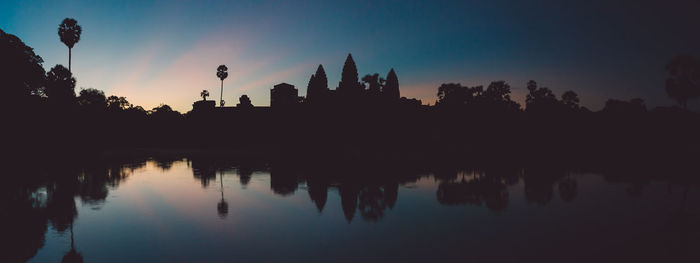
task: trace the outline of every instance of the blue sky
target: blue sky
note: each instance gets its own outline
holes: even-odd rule
[[[229,68],[229,78],[224,81],[224,99],[231,105],[236,104],[240,95],[247,94],[255,105],[269,105],[269,90],[274,84],[285,82],[295,85],[304,96],[308,79],[319,64],[324,64],[331,89],[338,83],[343,62],[348,53],[353,53],[360,75],[377,72],[384,76],[393,67],[399,78],[402,96],[422,99],[426,103],[433,103],[440,83],[457,82],[468,85],[486,85],[493,80],[506,80],[514,89],[514,98],[523,102],[525,84],[530,78],[554,90],[557,96],[569,89],[579,93],[583,104],[595,110],[600,109],[607,98],[627,99],[641,97],[651,106],[674,104],[664,93],[665,63],[671,56],[682,53],[700,55],[698,3],[690,1],[663,1],[651,2],[629,1],[519,1],[193,1],[3,1],[0,5],[0,28],[19,37],[45,59],[46,70],[57,64],[67,64],[67,48],[58,40],[57,27],[64,17],[74,17],[84,29],[81,40],[73,49],[73,71],[78,81],[77,87],[102,89],[107,94],[126,96],[129,101],[148,109],[165,102],[180,111],[188,111],[202,89],[208,89],[214,98],[219,98],[219,81],[215,75],[216,66],[226,64]],[[699,103],[690,105],[697,110]]]

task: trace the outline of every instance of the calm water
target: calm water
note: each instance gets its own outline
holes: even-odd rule
[[[235,165],[217,165],[215,161],[183,160],[137,162],[133,165],[114,164],[53,170],[68,175],[25,184],[5,195],[3,221],[10,234],[3,255],[11,261],[52,262],[82,257],[85,262],[262,262],[356,262],[360,261],[381,262],[507,262],[540,261],[550,262],[595,261],[670,261],[697,262],[700,258],[700,189],[696,186],[641,179],[623,179],[607,175],[565,172],[513,170],[492,172],[455,170],[432,172],[384,172],[381,180],[358,176],[332,177],[333,171],[306,173],[274,167],[243,167]]]

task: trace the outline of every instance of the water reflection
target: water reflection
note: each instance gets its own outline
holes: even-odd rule
[[[73,237],[73,224],[78,216],[75,200],[76,196],[85,204],[99,208],[108,195],[108,187],[117,187],[135,171],[145,165],[145,160],[140,161],[128,160],[115,160],[107,162],[91,162],[82,167],[78,168],[61,164],[55,165],[50,165],[44,169],[37,169],[30,167],[25,170],[13,169],[8,169],[7,173],[21,173],[23,177],[5,178],[0,190],[3,215],[0,224],[8,228],[6,236],[8,242],[2,242],[7,250],[2,256],[9,262],[23,262],[33,257],[44,244],[45,234],[49,225],[57,232],[62,233],[69,229],[71,238],[71,248],[63,257],[62,262],[82,262],[82,257],[75,247]]]
[[[2,255],[6,262],[23,262],[29,260],[45,245],[46,233],[49,229],[70,235],[70,245],[61,262],[83,262],[83,254],[75,245],[73,229],[79,215],[76,200],[97,210],[109,205],[106,201],[111,189],[116,189],[137,171],[149,163],[164,173],[171,171],[175,163],[186,162],[192,176],[204,190],[213,189],[221,192],[216,205],[218,218],[226,221],[229,216],[229,202],[225,195],[235,190],[225,178],[230,175],[238,177],[238,183],[244,192],[256,175],[269,176],[269,189],[272,194],[286,199],[304,189],[318,214],[324,214],[330,200],[337,202],[333,207],[342,214],[347,223],[352,224],[359,219],[363,222],[380,223],[397,205],[401,185],[435,183],[433,200],[444,206],[483,207],[495,215],[502,215],[516,199],[521,199],[535,207],[551,205],[557,198],[564,203],[575,203],[582,187],[575,173],[570,170],[557,168],[538,168],[436,169],[432,171],[403,169],[396,171],[386,169],[348,168],[335,172],[331,169],[284,164],[274,165],[257,162],[207,158],[164,158],[125,159],[89,162],[81,166],[58,165],[15,172],[21,172],[30,175],[2,184],[2,226],[11,226],[6,237],[12,242],[3,242],[6,252]],[[694,245],[699,245],[700,222],[692,200],[697,200],[697,180],[689,177],[677,177],[665,180],[653,177],[656,172],[615,172],[601,173],[607,183],[624,185],[624,194],[634,197],[643,195],[645,187],[655,180],[662,180],[667,184],[668,194],[681,195],[675,207],[664,215],[664,234],[659,236],[667,246],[668,255],[689,255]],[[337,197],[330,198],[328,193],[337,193]],[[218,187],[210,185],[218,179]],[[514,197],[515,191],[523,196]]]
[[[221,194],[221,200],[217,205],[217,210],[219,217],[224,218],[228,215],[228,204],[224,198],[223,176],[223,172],[220,172]]]

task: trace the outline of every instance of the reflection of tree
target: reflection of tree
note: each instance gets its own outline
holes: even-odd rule
[[[573,178],[571,176],[567,176],[567,177],[559,181],[558,187],[560,196],[563,201],[569,202],[573,201],[576,197],[577,193],[577,181]]]
[[[565,174],[565,172],[550,168],[533,168],[529,169],[525,169],[523,177],[525,192],[525,197],[528,202],[545,205],[551,201],[553,196],[553,187],[555,182]]]
[[[387,205],[390,209],[393,208],[397,201],[398,197],[398,183],[396,182],[392,182],[384,185],[384,200]]]
[[[511,177],[518,174],[513,171],[503,170],[494,170],[496,171],[479,173],[475,172],[471,174],[472,178],[467,179],[464,174],[459,181],[444,181],[439,184],[437,192],[438,203],[449,205],[456,205],[469,204],[479,206],[484,205],[491,211],[500,211],[504,209],[508,206],[509,196],[507,189],[508,184],[516,182],[518,180]],[[457,178],[456,174],[453,178]]]
[[[509,194],[506,188],[506,185],[498,181],[487,178],[479,177],[468,181],[466,179],[459,182],[442,182],[438,187],[437,194],[438,200],[441,204],[454,205],[468,204],[481,206],[484,203],[491,211],[499,211],[505,209],[508,204]]]
[[[221,193],[221,200],[217,205],[217,210],[219,217],[223,219],[227,216],[228,212],[228,204],[225,200],[224,198],[223,183],[223,171],[220,172]]]
[[[83,262],[83,258],[81,254],[75,249],[74,242],[73,224],[71,223],[70,227],[71,245],[71,249],[63,257],[61,262],[70,263],[76,262],[77,263]]]
[[[6,262],[25,262],[32,258],[44,244],[45,233],[47,229],[47,221],[45,212],[39,201],[32,198],[31,192],[33,192],[34,188],[8,183],[6,179],[0,186],[0,206],[2,213],[0,217],[0,225],[4,226],[2,248],[4,252],[1,257]]]
[[[82,201],[89,204],[98,204],[105,200],[108,194],[107,181],[111,178],[108,176],[108,172],[105,168],[93,167],[85,168],[81,176],[79,194]]]
[[[631,196],[638,196],[643,194],[644,187],[650,182],[649,174],[645,172],[632,169],[634,170],[616,170],[604,173],[604,177],[607,183],[622,183],[626,185],[625,191]]]
[[[63,175],[70,178],[63,179],[48,189],[47,214],[52,226],[59,232],[63,232],[69,228],[73,221],[77,216],[77,211],[74,199],[74,195],[78,194],[78,182],[75,175],[71,176]]]
[[[68,164],[63,164],[45,171],[33,173],[17,180],[22,181],[30,177],[32,183],[17,184],[12,180],[7,180],[0,184],[0,205],[3,216],[0,216],[0,225],[11,226],[3,235],[12,242],[4,242],[3,246],[9,253],[2,256],[3,262],[23,262],[29,260],[44,244],[45,233],[49,222],[57,232],[71,231],[71,249],[63,258],[63,262],[82,262],[82,256],[76,251],[73,238],[73,226],[78,213],[74,197],[80,197],[82,202],[88,204],[102,203],[108,195],[109,187],[116,187],[134,171],[146,165],[144,159],[124,159],[116,158],[108,160],[88,160],[79,167]],[[46,192],[38,191],[40,185]]]
[[[237,168],[240,183],[243,187],[247,186],[251,179],[253,171],[250,167],[242,165]]]
[[[164,171],[171,169],[174,162],[180,160],[180,158],[175,157],[159,156],[155,156],[151,158],[154,162],[157,167]]]
[[[376,221],[382,217],[383,217],[386,204],[384,198],[384,193],[383,189],[377,186],[368,186],[361,189],[359,193],[359,203],[358,208],[363,219],[370,221]]]

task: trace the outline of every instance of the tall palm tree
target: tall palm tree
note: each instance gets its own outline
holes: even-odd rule
[[[78,25],[76,20],[71,18],[65,18],[59,26],[58,30],[58,34],[60,38],[61,42],[63,42],[69,49],[69,72],[71,69],[71,51],[75,44],[80,41],[80,36],[82,32],[82,29],[80,25]]]
[[[220,102],[220,106],[223,107],[224,106],[223,99],[223,80],[227,78],[228,74],[227,70],[229,69],[224,65],[220,65],[217,69],[217,76],[221,81],[221,89]]]

